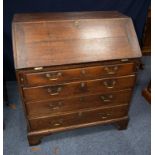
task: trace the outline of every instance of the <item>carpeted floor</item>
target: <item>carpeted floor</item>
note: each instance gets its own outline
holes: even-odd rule
[[[139,72],[139,75],[137,81],[137,85],[135,88],[130,110],[129,114],[130,120],[127,130],[119,131],[113,126],[109,125],[105,126],[98,126],[73,130],[54,134],[43,139],[41,144],[33,147],[29,147],[27,140],[26,131],[26,125],[21,102],[18,92],[16,82],[9,82],[7,83],[9,98],[9,100],[12,105],[8,107],[4,106],[4,119],[5,123],[4,138],[4,155],[150,155],[150,145],[151,128],[150,119],[151,110],[150,106],[146,101],[141,95],[141,91],[147,84],[150,79],[150,57],[144,57],[143,61],[145,65],[145,69]]]

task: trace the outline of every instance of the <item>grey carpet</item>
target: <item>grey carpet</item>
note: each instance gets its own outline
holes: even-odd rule
[[[9,82],[7,83],[9,98],[9,102],[16,105],[16,109],[4,106],[4,119],[6,127],[4,131],[4,155],[150,155],[150,142],[151,131],[150,126],[150,113],[151,115],[150,105],[146,101],[141,95],[141,91],[147,84],[150,79],[150,57],[144,57],[143,61],[145,65],[145,69],[139,72],[139,75],[137,80],[137,84],[134,90],[134,93],[129,114],[130,120],[127,130],[119,131],[111,125],[104,126],[102,125],[98,126],[79,129],[59,133],[43,138],[42,143],[36,146],[30,147],[28,145],[26,134],[26,125],[20,98],[18,93],[17,88],[16,82]]]

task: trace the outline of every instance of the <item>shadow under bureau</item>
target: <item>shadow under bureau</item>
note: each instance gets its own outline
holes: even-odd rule
[[[35,145],[39,143],[42,137],[56,132],[83,127],[91,126],[101,124],[115,124],[120,129],[126,129],[128,122],[128,112],[131,98],[136,79],[136,73],[139,68],[141,53],[132,21],[130,18],[116,11],[108,12],[99,11],[97,12],[76,12],[52,13],[16,14],[13,19],[12,28],[14,55],[15,65],[19,88],[27,122],[28,130],[28,139],[30,145]]]

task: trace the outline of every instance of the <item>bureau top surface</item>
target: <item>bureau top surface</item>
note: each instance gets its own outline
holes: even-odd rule
[[[54,13],[43,13],[21,14],[16,14],[13,19],[12,28],[13,41],[14,55],[15,67],[16,69],[36,67],[43,66],[49,66],[69,64],[86,63],[91,62],[113,60],[128,58],[137,58],[141,57],[141,53],[137,38],[132,21],[130,18],[116,11],[110,12],[96,11],[98,12],[76,12]]]

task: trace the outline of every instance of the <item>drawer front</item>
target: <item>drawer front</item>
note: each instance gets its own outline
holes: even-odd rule
[[[107,107],[116,105],[120,105],[125,103],[129,103],[130,102],[131,94],[132,94],[131,90],[123,90],[125,91],[114,92],[107,94],[101,94],[86,96],[70,98],[70,99],[59,100],[51,101],[47,101],[41,102],[43,101],[35,102],[31,102],[26,104],[27,109],[28,113],[28,116],[31,117],[41,116],[53,114],[58,114],[64,112],[68,112],[77,111],[82,109],[95,108],[103,106],[103,107]]]
[[[32,130],[51,129],[62,127],[64,127],[81,124],[86,124],[96,122],[113,119],[113,118],[117,118],[122,117],[127,115],[128,110],[128,106],[126,105],[122,106],[119,106],[111,108],[99,109],[88,111],[80,111],[75,113],[71,113],[66,115],[57,116],[40,118],[33,119],[29,120],[30,124]]]
[[[98,93],[104,92],[105,93],[111,93],[109,92],[114,91],[131,88],[134,86],[135,80],[135,75],[132,75],[128,76],[120,77],[104,79],[93,80],[78,82],[66,83],[61,85],[51,86],[44,86],[27,88],[23,88],[24,97],[25,101],[29,102],[30,101],[36,101],[50,99],[64,98],[74,96],[84,95]]]
[[[24,74],[25,84],[25,85],[30,86],[35,86],[51,84],[58,84],[64,82],[79,81],[77,80],[89,79],[106,77],[117,76],[122,76],[131,74],[135,72],[135,67],[134,63],[123,63],[125,64],[109,65],[101,66],[89,67],[64,70],[52,71],[41,72],[27,73]]]

